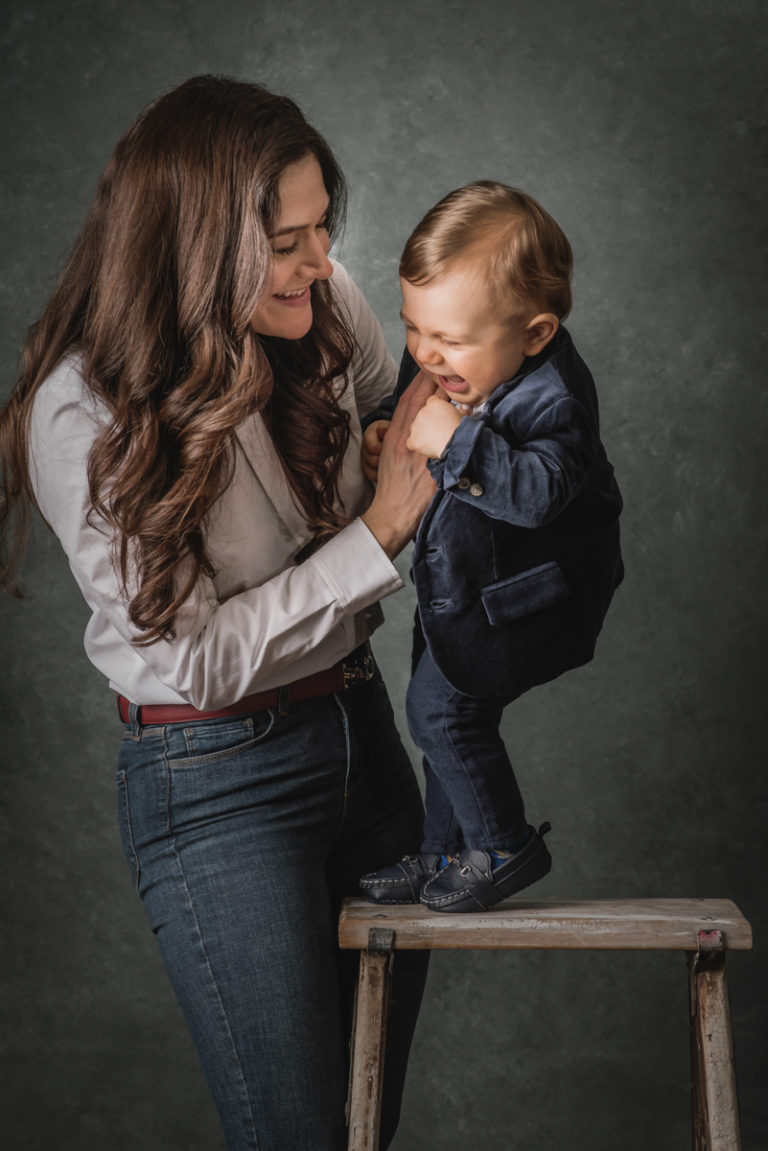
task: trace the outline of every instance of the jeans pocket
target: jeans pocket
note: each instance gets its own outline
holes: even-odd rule
[[[202,722],[185,726],[182,731],[185,753],[180,756],[170,752],[169,761],[175,768],[192,767],[204,764],[212,764],[248,749],[268,735],[275,723],[275,711],[265,710],[247,716]]]
[[[272,741],[269,737],[275,727],[279,730],[276,711],[262,711],[249,716],[208,721],[181,727],[167,736],[166,762],[167,774],[167,829],[174,834],[239,815],[259,801],[258,797],[270,772]]]

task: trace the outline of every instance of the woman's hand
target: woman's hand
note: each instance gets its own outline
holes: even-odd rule
[[[378,420],[368,425],[363,434],[361,454],[361,464],[364,475],[373,483],[377,484],[378,476],[379,459],[384,438],[390,426],[390,420]]]
[[[440,458],[462,417],[454,405],[437,394],[428,398],[424,407],[415,414],[407,444],[408,448],[429,458]]]
[[[370,506],[361,518],[390,558],[394,558],[415,535],[420,520],[437,488],[427,468],[424,456],[409,449],[407,443],[413,421],[430,396],[434,395],[437,385],[425,373],[420,372],[400,398],[383,442],[379,460],[376,494]]]

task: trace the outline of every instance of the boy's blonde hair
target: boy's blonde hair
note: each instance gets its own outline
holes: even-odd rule
[[[461,258],[481,257],[485,263],[492,291],[502,301],[513,297],[519,306],[531,300],[564,320],[571,308],[572,251],[569,242],[557,223],[532,197],[516,189],[494,181],[479,181],[451,192],[426,214],[407,241],[400,263],[400,276],[417,286],[431,282]]]

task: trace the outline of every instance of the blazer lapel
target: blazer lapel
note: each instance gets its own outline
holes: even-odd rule
[[[297,542],[298,547],[302,547],[310,537],[304,517],[293,496],[275,448],[261,415],[255,412],[240,427],[236,433],[236,438],[242,451],[243,458],[253,477],[271,503],[275,515],[283,524]]]

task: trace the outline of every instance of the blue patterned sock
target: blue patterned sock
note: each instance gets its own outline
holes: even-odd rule
[[[531,828],[527,828],[523,839],[514,845],[513,849],[509,851],[494,851],[492,850],[488,853],[493,861],[498,864],[515,855],[524,848],[529,841],[533,832]]]

